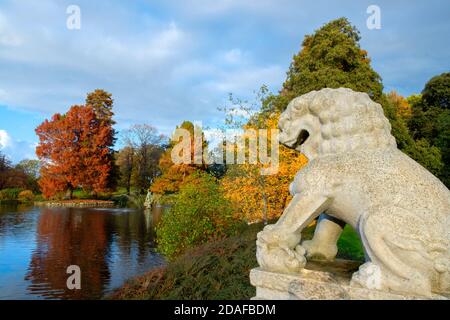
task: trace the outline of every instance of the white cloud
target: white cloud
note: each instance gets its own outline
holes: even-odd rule
[[[216,120],[221,117],[215,109],[222,106],[229,92],[248,99],[264,83],[273,91],[278,91],[285,78],[285,72],[303,37],[326,22],[340,16],[346,16],[361,29],[362,38],[370,40],[361,47],[366,48],[387,86],[398,87],[402,84],[409,84],[405,91],[422,86],[438,67],[430,69],[430,65],[446,66],[448,59],[448,42],[435,40],[439,33],[426,28],[440,24],[441,33],[449,29],[448,19],[429,17],[446,13],[432,0],[424,5],[428,16],[418,19],[411,19],[412,6],[405,6],[405,18],[397,19],[399,10],[391,10],[393,4],[382,1],[383,19],[382,31],[369,33],[365,28],[366,6],[356,3],[330,4],[320,0],[314,2],[255,0],[244,1],[236,0],[139,1],[135,3],[100,0],[96,1],[78,0],[82,19],[81,30],[69,31],[66,27],[66,6],[70,3],[56,0],[22,1],[2,0],[0,6],[0,103],[12,108],[39,111],[48,116],[55,112],[64,112],[72,104],[83,103],[86,93],[96,88],[102,88],[111,92],[115,100],[115,111],[119,129],[134,123],[149,122],[166,133],[183,120]],[[387,54],[382,51],[395,46],[383,46],[383,42],[398,45]],[[410,18],[410,25],[400,25]],[[414,57],[407,62],[405,56]],[[419,64],[416,57],[423,57]]]
[[[292,8],[296,3],[296,1],[276,0],[278,1],[268,0],[217,0],[213,1],[207,0],[186,0],[181,3],[179,1],[169,0],[172,9],[181,11],[185,13],[196,17],[201,16],[209,18],[231,13],[236,12],[244,12],[248,14],[254,14],[264,15],[269,14],[273,15],[280,12],[289,12],[288,8]]]
[[[207,90],[211,90],[219,94],[230,93],[244,94],[247,95],[258,89],[263,85],[267,85],[270,87],[277,87],[283,82],[285,75],[285,71],[280,66],[274,65],[273,66],[261,67],[245,67],[229,72],[226,71],[219,73],[217,78],[204,84],[204,86]]]
[[[0,129],[0,149],[3,149],[7,147],[11,144],[11,140],[9,136],[7,131],[5,130]]]
[[[229,115],[234,116],[248,118],[250,118],[252,114],[251,112],[247,110],[240,109],[236,108],[238,109],[233,109],[228,112]]]
[[[21,140],[17,140],[12,137],[6,130],[0,129],[0,148],[1,152],[7,156],[13,163],[17,163],[24,159],[36,159],[35,149],[37,144]]]
[[[98,87],[109,89],[119,101],[133,91],[137,91],[131,105],[141,103],[146,96],[143,92],[157,92],[166,91],[162,87],[170,82],[170,70],[184,54],[188,53],[192,42],[188,33],[182,30],[172,21],[144,21],[137,12],[127,11],[126,7],[116,7],[102,4],[109,9],[108,14],[88,2],[80,4],[82,15],[82,30],[72,31],[65,28],[66,14],[64,4],[57,1],[43,1],[43,5],[31,3],[9,2],[1,11],[9,17],[8,25],[18,35],[24,37],[20,46],[0,46],[0,87],[9,94],[0,95],[0,103],[15,107],[52,113],[67,108],[72,104],[82,103],[86,93]],[[126,113],[125,106],[118,105],[118,114]],[[0,32],[0,42],[4,33]],[[140,23],[146,24],[141,29]]]
[[[8,46],[6,47],[12,46],[10,47],[18,46],[22,43],[22,39],[13,31],[9,22],[5,15],[0,12],[0,46]]]
[[[232,64],[236,64],[242,61],[243,57],[243,54],[241,50],[237,48],[235,48],[225,52],[224,56],[224,60],[228,63]]]

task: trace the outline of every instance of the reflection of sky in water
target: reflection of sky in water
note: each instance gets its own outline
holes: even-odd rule
[[[119,286],[128,278],[145,272],[163,262],[162,258],[154,253],[153,230],[151,223],[151,215],[128,209],[47,209],[0,206],[0,299],[78,298],[95,298]],[[75,260],[82,268],[82,290],[74,295],[74,291],[69,291],[62,287],[68,277],[64,268]]]
[[[24,276],[29,265],[30,256],[35,247],[35,231],[38,213],[37,209],[24,212],[15,212],[11,214],[5,214],[0,208],[0,299],[16,298],[19,299],[31,299],[34,297],[27,297],[26,290],[28,283],[24,280]],[[10,209],[15,208],[6,207]]]

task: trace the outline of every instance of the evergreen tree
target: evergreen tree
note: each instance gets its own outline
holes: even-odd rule
[[[358,30],[345,18],[339,18],[328,23],[311,35],[306,35],[302,44],[302,50],[295,55],[287,73],[287,78],[280,93],[276,98],[269,101],[269,109],[283,111],[286,107],[290,100],[300,95],[327,87],[332,88],[347,87],[356,91],[367,92],[373,100],[379,101],[383,88],[380,76],[372,69],[367,52],[360,48],[359,42],[360,38]]]
[[[412,105],[412,116],[408,122],[408,126],[415,140],[426,141],[426,143],[439,149],[442,156],[443,167],[441,171],[437,176],[450,188],[450,73],[444,73],[434,77],[428,81],[423,90],[421,96],[415,96],[410,101]]]
[[[422,91],[422,95],[425,107],[436,107],[442,109],[450,109],[450,72],[448,73],[444,73],[440,75],[436,76],[429,80]]]
[[[326,24],[311,35],[306,35],[302,44],[302,50],[295,55],[287,73],[287,78],[279,94],[269,96],[263,102],[263,117],[267,117],[273,112],[284,111],[290,101],[296,97],[314,90],[319,90],[323,88],[335,88],[344,87],[367,93],[371,99],[381,104],[392,127],[392,133],[396,140],[399,148],[434,174],[440,176],[444,170],[441,158],[441,151],[428,141],[417,139],[417,143],[412,137],[405,119],[402,115],[404,101],[394,94],[387,95],[382,93],[383,87],[380,76],[372,69],[367,51],[360,48],[359,42],[360,38],[358,30],[345,18],[339,18]],[[442,79],[435,79],[433,87],[426,89],[430,96],[429,100],[435,101],[439,99],[435,93],[444,91],[444,86]],[[444,98],[438,101],[446,101]]]

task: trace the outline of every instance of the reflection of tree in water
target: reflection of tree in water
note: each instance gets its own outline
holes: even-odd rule
[[[114,215],[114,220],[116,231],[118,235],[117,242],[118,247],[122,256],[128,259],[130,259],[133,254],[132,250],[137,250],[137,263],[143,263],[148,256],[149,250],[154,247],[154,233],[153,226],[149,223],[148,218],[144,212],[137,212],[134,214],[122,214]]]
[[[49,298],[82,299],[88,298],[93,299],[102,297],[106,290],[124,280],[153,266],[159,265],[164,261],[161,257],[152,254],[154,244],[153,239],[153,228],[143,212],[129,211],[123,211],[119,209],[74,209],[60,208],[54,209],[42,208],[36,226],[36,247],[32,255],[26,280],[31,282],[28,288],[29,293]],[[69,290],[66,286],[67,279],[70,275],[65,273],[68,265],[78,265],[81,269],[81,290]]]
[[[4,234],[8,230],[9,230],[15,226],[19,225],[23,223],[27,223],[30,227],[32,224],[29,217],[26,216],[33,207],[33,206],[26,204],[14,204],[16,203],[6,204],[2,203],[0,206],[0,234]],[[1,215],[5,214],[4,219]],[[7,214],[12,212],[15,214]]]
[[[27,277],[32,283],[28,288],[31,293],[44,295],[50,297],[56,297],[69,299],[100,298],[109,281],[110,274],[107,261],[111,233],[108,229],[107,214],[98,211],[86,212],[86,209],[48,209],[42,208],[37,227],[37,247],[32,256]],[[67,277],[66,268],[70,265],[78,265],[81,269],[81,290],[69,290],[66,286]]]

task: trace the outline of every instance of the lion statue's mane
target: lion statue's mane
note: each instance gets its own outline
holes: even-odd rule
[[[391,126],[388,120],[384,115],[381,105],[372,101],[367,93],[355,92],[346,88],[332,89],[326,88],[319,91],[313,91],[293,99],[280,117],[279,126],[281,133],[280,142],[293,148],[300,134],[299,130],[302,126],[295,122],[309,115],[320,124],[320,132],[317,132],[312,150],[304,150],[310,160],[318,156],[355,151],[359,149],[371,149],[396,148],[395,138],[391,134]]]

